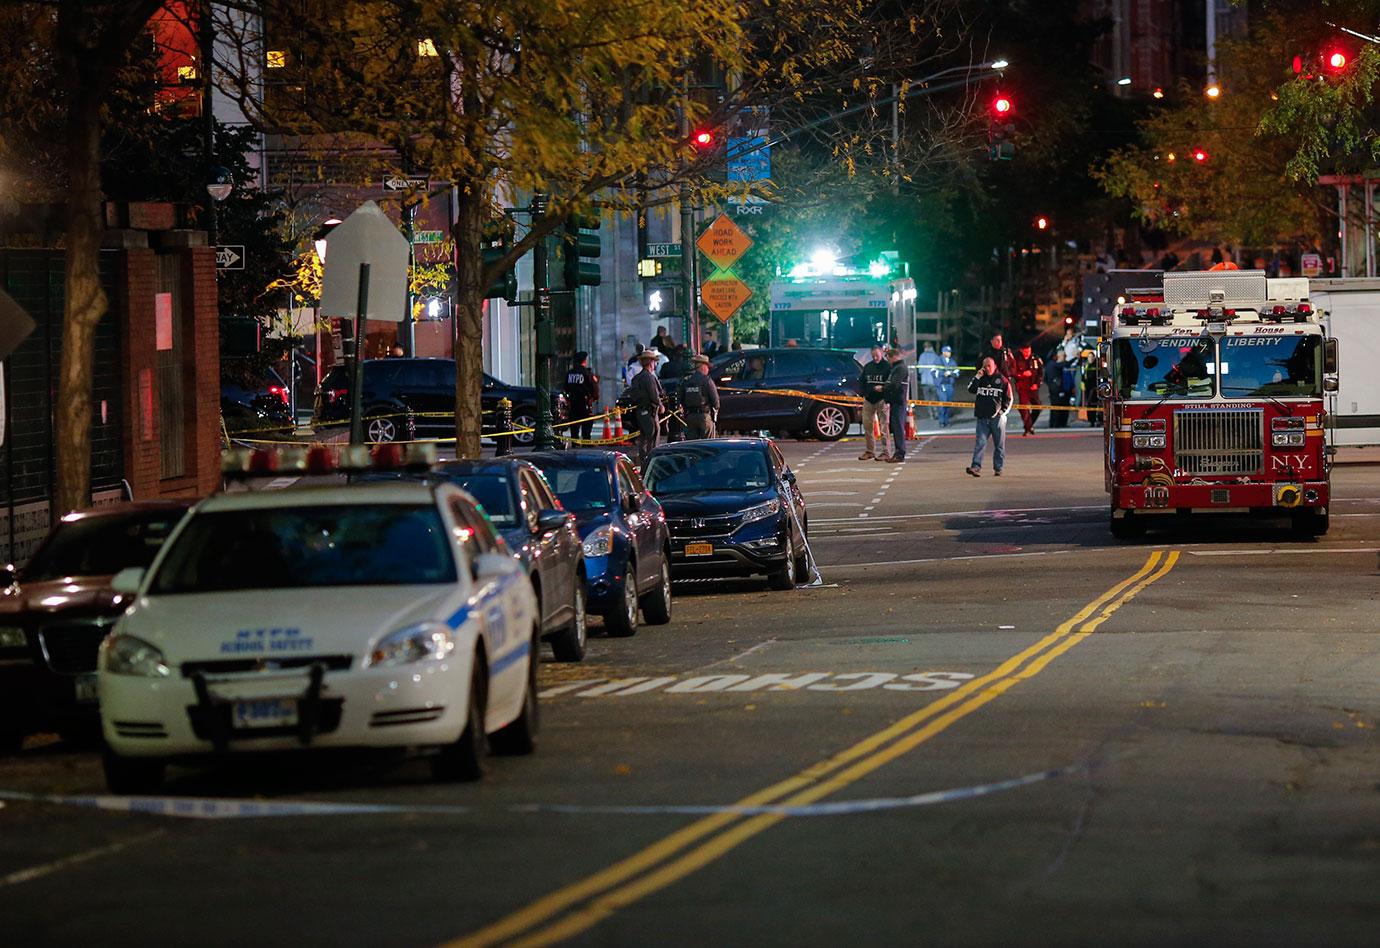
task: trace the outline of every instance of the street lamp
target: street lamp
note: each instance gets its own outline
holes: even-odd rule
[[[1209,98],[1214,100],[1220,97],[1222,91],[1220,85],[1213,81],[1205,90],[1205,95]]]
[[[1123,76],[1116,81],[1116,84],[1123,87],[1132,85],[1132,81],[1131,77],[1127,76]]]
[[[220,202],[229,197],[233,190],[233,176],[230,170],[222,166],[215,166],[209,170],[206,186],[206,191],[213,201]]]

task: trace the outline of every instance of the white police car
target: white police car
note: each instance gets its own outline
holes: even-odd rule
[[[100,649],[98,684],[109,788],[120,793],[148,792],[160,786],[167,761],[215,754],[288,750],[305,747],[434,747],[434,773],[441,779],[478,779],[486,741],[495,752],[526,753],[533,749],[538,717],[535,686],[538,638],[536,606],[530,583],[471,497],[454,486],[396,483],[220,494],[198,504],[174,532],[148,570],[125,570],[113,585],[138,596]]]

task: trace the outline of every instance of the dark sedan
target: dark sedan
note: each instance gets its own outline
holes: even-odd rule
[[[565,510],[538,468],[522,459],[483,459],[444,462],[425,472],[373,472],[357,477],[359,482],[401,478],[450,482],[467,491],[479,502],[512,552],[522,563],[532,582],[542,618],[542,636],[550,642],[557,661],[575,662],[583,659],[587,635],[585,573],[581,541],[573,515]]]
[[[567,511],[574,513],[583,544],[589,611],[602,615],[608,634],[628,637],[636,632],[640,610],[648,624],[661,624],[671,621],[670,539],[661,505],[643,484],[633,464],[622,453],[594,450],[531,453],[524,458],[541,469]]]
[[[808,519],[805,500],[779,448],[766,438],[721,438],[661,445],[650,454],[645,481],[664,509],[671,537],[673,575],[680,577],[766,574],[773,589],[788,589],[807,579],[808,561],[806,546]]]
[[[0,594],[0,747],[16,748],[28,734],[54,730],[69,738],[98,734],[95,676],[98,646],[129,603],[109,588],[112,576],[128,566],[148,567],[160,546],[193,502],[189,500],[130,503],[71,513],[59,520],[22,571],[7,566],[0,576],[6,587]]]

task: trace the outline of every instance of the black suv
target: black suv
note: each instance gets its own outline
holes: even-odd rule
[[[721,409],[717,425],[718,433],[753,433],[763,430],[835,441],[843,436],[860,412],[849,405],[817,400],[808,396],[857,398],[861,367],[850,350],[785,347],[773,349],[763,348],[730,352],[713,359],[709,369],[721,395]],[[661,381],[674,407],[680,379],[661,376]],[[621,407],[631,407],[626,394],[618,400]],[[789,390],[803,395],[772,394],[776,390]]]
[[[450,437],[454,433],[455,365],[453,358],[389,358],[365,361],[363,404],[366,439],[373,443],[408,439],[413,436]],[[484,373],[481,396],[483,415],[481,430],[486,436],[500,431],[498,407],[499,400],[506,397],[511,402],[514,428],[533,427],[537,416],[536,388],[509,385]],[[322,381],[315,403],[313,426],[348,422],[350,415],[350,376],[348,364],[332,368]],[[558,393],[553,396],[553,413],[558,423],[566,418],[565,397]],[[532,432],[512,436],[516,443],[527,446],[534,440]],[[409,432],[409,412],[416,430]]]

